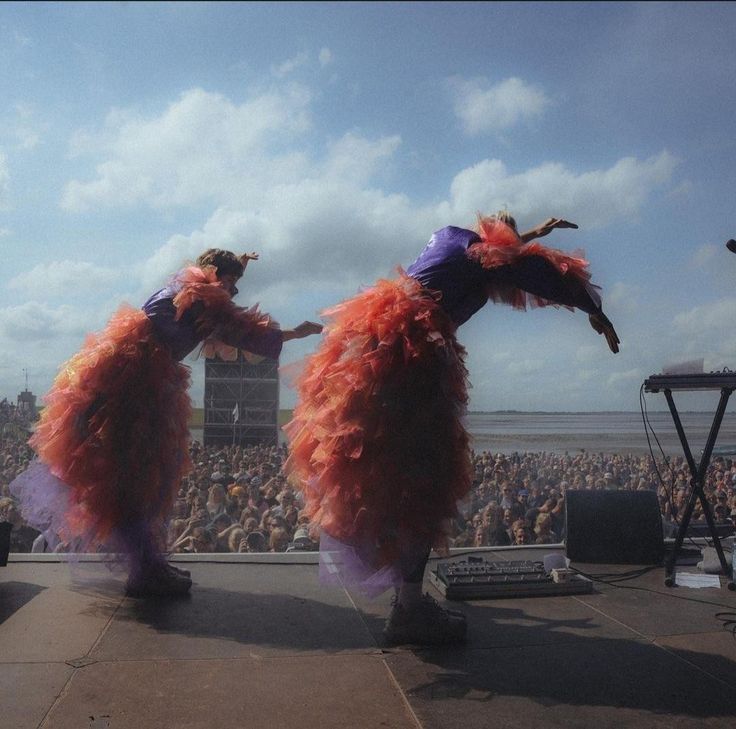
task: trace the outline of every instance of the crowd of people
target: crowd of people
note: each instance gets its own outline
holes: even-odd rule
[[[35,417],[35,413],[26,407],[16,405],[4,398],[0,402],[0,430],[18,430],[16,429],[28,430]]]
[[[451,545],[458,548],[559,543],[565,538],[565,497],[567,490],[649,490],[657,492],[666,536],[672,536],[689,497],[689,471],[682,456],[653,462],[650,455],[540,452],[493,454],[487,451],[473,454],[474,477],[472,491],[459,506],[460,515],[450,526]],[[194,440],[189,448],[195,469],[182,481],[168,526],[167,542],[171,552],[276,552],[317,550],[320,535],[303,511],[302,493],[292,487],[281,469],[288,455],[286,446],[206,447]],[[11,551],[66,551],[70,546],[48,534],[41,534],[23,523],[13,498],[8,494],[8,484],[28,466],[33,456],[24,428],[3,429],[0,445],[0,520],[13,522]],[[736,459],[714,458],[708,470],[705,491],[717,524],[736,523]],[[702,509],[698,503],[691,522],[704,521]]]
[[[34,454],[27,444],[32,416],[4,399],[0,403],[0,523],[7,522],[12,524],[10,535],[10,551],[19,552],[30,552],[38,532],[23,522],[17,502],[9,495],[8,484],[27,468]]]
[[[685,459],[681,456],[654,460],[648,455],[592,453],[581,451],[575,454],[543,452],[506,455],[485,453],[474,455],[475,478],[470,497],[461,505],[462,517],[454,537],[454,547],[469,547],[559,543],[565,538],[565,495],[570,490],[605,491],[609,490],[652,491],[657,493],[665,536],[673,536],[688,501],[690,476]],[[713,459],[708,469],[704,489],[717,524],[733,524],[736,520],[736,460],[718,457]],[[706,519],[699,502],[690,521],[696,524]]]

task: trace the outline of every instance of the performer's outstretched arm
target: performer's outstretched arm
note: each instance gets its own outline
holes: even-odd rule
[[[601,306],[593,297],[586,283],[576,276],[562,274],[548,259],[540,255],[529,255],[520,258],[513,263],[489,270],[494,280],[523,290],[554,304],[577,308],[589,314],[589,321],[594,330],[605,337],[611,352],[618,353],[620,341],[611,322],[603,312]]]
[[[555,218],[548,218],[544,223],[520,235],[521,240],[526,243],[547,235],[555,228],[567,228],[578,229],[578,225],[563,219]]]
[[[589,315],[589,320],[591,325],[596,332],[605,336],[608,345],[613,353],[618,353],[620,341],[610,320],[603,314],[602,309]]]
[[[321,333],[323,329],[321,324],[309,321],[305,321],[291,329],[282,330],[282,341],[288,341],[294,339],[298,339]]]
[[[184,286],[174,299],[174,305],[177,310],[176,319],[180,318],[184,311],[194,304],[198,307],[195,316],[197,330],[202,339],[213,339],[231,348],[245,350],[257,355],[277,359],[285,341],[307,337],[322,332],[322,326],[317,323],[306,321],[291,329],[282,329],[265,314],[259,311],[257,306],[246,309],[238,306],[231,300],[238,292],[236,284],[250,261],[259,259],[258,253],[252,252],[241,256],[237,259],[242,267],[241,272],[233,271],[215,274],[213,265],[187,269],[181,276]]]

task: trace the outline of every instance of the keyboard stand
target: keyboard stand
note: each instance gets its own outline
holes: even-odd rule
[[[700,464],[696,465],[687,440],[670,388],[662,387],[666,399],[691,473],[691,493],[682,520],[679,525],[673,551],[665,560],[665,585],[672,588],[676,583],[676,559],[681,547],[697,501],[700,500],[710,533],[724,574],[728,579],[728,589],[732,590],[736,589],[732,567],[727,563],[714,522],[711,507],[705,496],[704,487],[706,473],[730,395],[736,387],[723,386],[714,419],[701,457]],[[648,387],[652,391],[657,391]]]

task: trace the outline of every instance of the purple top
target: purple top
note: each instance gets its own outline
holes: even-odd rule
[[[574,277],[566,277],[550,262],[542,256],[530,255],[521,257],[515,263],[486,269],[478,261],[467,255],[468,248],[481,240],[476,232],[451,226],[435,232],[426,246],[414,263],[407,269],[407,274],[419,281],[424,287],[441,293],[440,304],[458,327],[483,307],[488,300],[488,285],[503,285],[515,287],[558,304],[578,308],[588,313],[599,312],[600,308],[583,284]]]
[[[157,339],[169,347],[174,358],[180,361],[210,334],[202,333],[196,323],[204,308],[204,302],[196,302],[185,311],[177,322],[175,318],[177,313],[173,300],[182,288],[182,284],[175,282],[153,294],[141,308],[152,322]],[[262,328],[257,333],[249,332],[239,335],[228,334],[217,332],[217,338],[225,344],[273,359],[278,359],[283,345],[282,331],[276,328]],[[226,325],[233,322],[221,322]]]

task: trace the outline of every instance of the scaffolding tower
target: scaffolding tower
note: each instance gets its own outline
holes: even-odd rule
[[[216,357],[205,359],[204,417],[203,440],[205,446],[222,446],[238,444],[242,446],[265,445],[278,445],[279,385],[278,360],[257,358],[247,359],[239,352],[237,361],[227,362]]]

